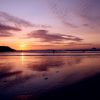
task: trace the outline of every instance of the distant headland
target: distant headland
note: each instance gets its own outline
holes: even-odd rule
[[[7,46],[0,46],[0,52],[10,52],[17,51]]]
[[[100,48],[98,48],[92,47],[94,48],[81,49],[47,49],[41,50],[43,49],[39,50],[18,50],[18,52],[28,52],[41,53],[79,53],[92,52],[100,52]]]

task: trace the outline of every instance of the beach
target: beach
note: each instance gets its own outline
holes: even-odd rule
[[[25,53],[19,52],[21,53],[5,53],[0,55],[0,65],[0,99],[3,100],[55,100],[57,99],[64,100],[68,99],[69,100],[75,99],[84,100],[92,98],[97,99],[95,98],[99,98],[99,93],[100,85],[99,87],[100,73],[100,57],[99,53],[58,53],[60,54],[54,53],[56,54],[50,53]]]

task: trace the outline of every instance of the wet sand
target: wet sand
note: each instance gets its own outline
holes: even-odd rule
[[[87,78],[78,82],[67,86],[63,86],[59,88],[55,88],[55,89],[42,94],[38,97],[28,95],[24,95],[20,96],[7,99],[8,98],[3,99],[5,98],[0,98],[0,100],[100,100],[100,74],[98,74],[89,78]]]
[[[0,100],[58,100],[85,100],[95,100],[99,99],[100,100],[100,56],[95,55],[87,56],[59,56],[61,57],[55,56],[24,56],[24,54],[21,56],[0,56],[0,66]]]
[[[100,74],[98,74],[96,75],[91,77],[80,81],[76,83],[66,86],[55,89],[51,91],[48,91],[48,93],[46,93],[39,97],[38,100],[95,100],[99,99],[100,100]]]

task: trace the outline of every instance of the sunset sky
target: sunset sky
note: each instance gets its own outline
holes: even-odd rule
[[[100,0],[0,0],[0,46],[9,46],[15,49],[20,50],[44,49],[68,49],[87,48],[91,48],[93,47],[100,48]]]

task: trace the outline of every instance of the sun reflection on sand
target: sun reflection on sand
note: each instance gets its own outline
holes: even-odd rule
[[[21,56],[21,62],[23,66],[24,63],[24,53],[22,51]]]

